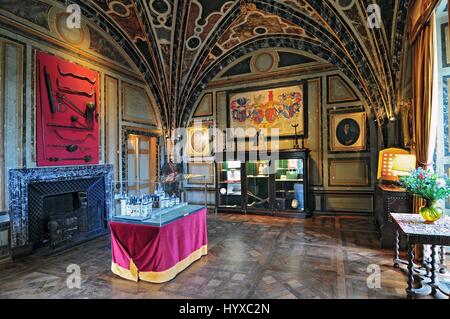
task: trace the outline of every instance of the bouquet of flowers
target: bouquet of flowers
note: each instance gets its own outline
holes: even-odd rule
[[[426,204],[419,212],[426,221],[433,222],[442,217],[443,213],[442,209],[435,207],[436,201],[447,198],[450,194],[450,178],[445,175],[439,175],[430,171],[419,168],[410,172],[410,175],[400,177],[400,185],[410,193],[426,200]]]

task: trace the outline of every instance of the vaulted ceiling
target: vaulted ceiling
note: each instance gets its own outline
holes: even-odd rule
[[[165,128],[174,128],[186,125],[193,106],[209,81],[222,69],[238,58],[259,48],[274,47],[296,48],[313,54],[322,59],[335,65],[348,77],[364,96],[380,123],[394,114],[396,92],[406,14],[409,0],[379,0],[382,16],[381,29],[367,27],[368,13],[366,7],[375,0],[249,0],[243,1],[213,0],[70,0],[82,6],[83,15],[92,20],[120,44],[138,67],[152,91],[160,109]]]

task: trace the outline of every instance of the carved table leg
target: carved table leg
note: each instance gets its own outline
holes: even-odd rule
[[[445,246],[440,246],[440,266],[439,271],[441,274],[445,274],[447,272],[446,259],[445,255],[446,251],[445,250]]]
[[[430,286],[432,287],[433,291],[435,291],[436,283],[436,247],[437,246],[433,245],[431,247],[431,277]]]
[[[400,235],[398,230],[396,230],[395,250],[394,263],[393,265],[395,268],[399,268],[400,266],[399,262],[399,258],[400,240]]]
[[[409,299],[413,298],[414,294],[413,289],[414,278],[413,269],[414,263],[413,265],[414,255],[414,245],[408,242],[408,267],[407,265],[408,273],[408,278],[407,280],[408,286],[406,290],[407,294],[407,298]]]

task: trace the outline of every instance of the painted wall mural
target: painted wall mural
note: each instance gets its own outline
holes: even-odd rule
[[[99,104],[98,90],[99,86],[99,73],[42,52],[38,52],[36,58],[37,71],[36,88],[37,113],[36,124],[37,154],[37,166],[52,166],[98,164],[99,160],[99,153],[98,138],[99,128],[98,124]]]
[[[293,125],[297,125],[297,133],[300,135],[305,135],[305,96],[304,83],[293,86],[246,92],[239,92],[230,94],[230,103],[229,128],[253,128],[256,130],[263,129],[267,129],[269,135],[290,136],[294,135],[295,131]],[[277,134],[275,130],[279,130]]]

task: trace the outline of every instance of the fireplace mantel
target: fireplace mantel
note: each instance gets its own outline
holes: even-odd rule
[[[9,204],[11,228],[11,248],[15,248],[29,245],[28,218],[28,191],[29,185],[33,183],[63,181],[78,179],[98,177],[103,177],[105,185],[105,204],[107,217],[111,215],[113,204],[113,165],[96,165],[40,168],[14,169],[9,170]]]

